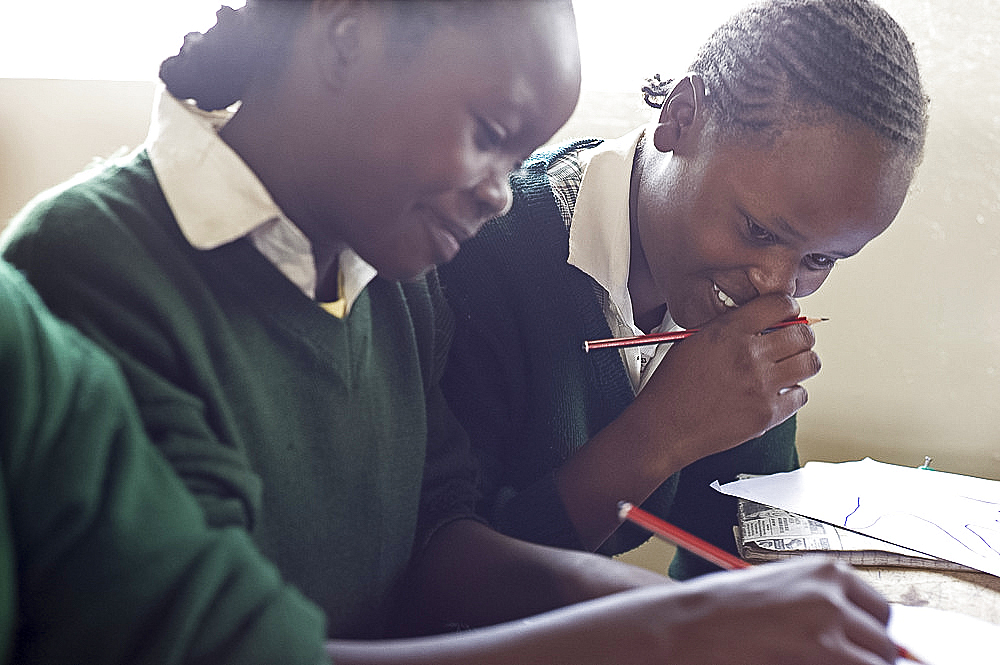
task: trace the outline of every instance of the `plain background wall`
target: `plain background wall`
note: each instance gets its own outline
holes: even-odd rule
[[[838,265],[825,287],[802,302],[804,313],[832,318],[816,330],[824,370],[807,384],[811,399],[799,414],[799,441],[802,458],[837,461],[869,457],[893,463],[919,465],[928,454],[939,469],[1000,479],[1000,232],[1000,4],[994,0],[884,0],[883,4],[905,26],[916,45],[931,102],[931,118],[926,155],[908,200],[896,222],[859,255]],[[138,145],[144,139],[154,86],[149,82],[0,79],[0,220],[6,220],[38,191],[56,184],[97,158]],[[559,137],[582,135],[616,136],[654,117],[635,93],[590,91],[585,91],[577,112]],[[681,34],[697,45],[704,35],[640,19],[629,21],[637,39],[660,40]],[[650,73],[683,73],[684,63],[650,63]],[[612,13],[615,3],[601,4]]]

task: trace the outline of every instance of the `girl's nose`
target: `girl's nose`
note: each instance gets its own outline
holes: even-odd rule
[[[479,208],[480,217],[487,219],[502,215],[510,209],[513,201],[513,196],[506,171],[499,169],[494,169],[475,186],[475,195]]]
[[[749,279],[759,294],[781,293],[791,296],[795,296],[798,286],[798,277],[799,261],[783,258],[778,260],[769,261],[753,267],[748,273]]]

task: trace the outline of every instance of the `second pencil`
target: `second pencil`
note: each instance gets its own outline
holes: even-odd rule
[[[598,349],[611,348],[624,348],[674,342],[684,339],[698,332],[700,329],[688,329],[668,332],[626,337],[587,341],[582,344],[585,352]],[[780,328],[798,324],[812,325],[827,320],[826,318],[815,318],[803,316],[781,322],[763,331],[767,333]]]

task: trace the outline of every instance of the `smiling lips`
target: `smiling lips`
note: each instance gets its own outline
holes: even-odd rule
[[[460,242],[454,233],[449,229],[441,225],[435,224],[430,226],[430,236],[434,245],[434,263],[440,264],[451,260],[458,253],[460,246]]]
[[[448,219],[440,215],[433,214],[430,223],[430,232],[437,249],[437,258],[436,263],[443,263],[451,260],[459,250],[461,244],[475,235],[475,231],[467,228],[462,224]]]
[[[737,303],[716,284],[713,281],[713,290],[716,296],[726,309],[734,309],[738,307]]]

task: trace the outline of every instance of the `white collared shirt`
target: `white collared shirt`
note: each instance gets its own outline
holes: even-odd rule
[[[204,250],[212,249],[248,235],[255,247],[310,299],[315,299],[317,273],[310,242],[302,232],[281,210],[248,165],[219,137],[218,132],[233,115],[232,111],[202,111],[193,104],[176,99],[161,86],[157,93],[150,129],[145,145],[160,186],[184,236],[193,247]],[[350,249],[346,249],[338,256],[342,289],[341,298],[345,300],[345,313],[376,274],[376,270]]]
[[[645,128],[640,128],[618,139],[605,141],[596,147],[580,151],[583,176],[577,196],[570,229],[568,262],[592,277],[608,294],[604,313],[612,333],[616,337],[644,334],[636,325],[628,286],[631,236],[629,203],[632,168],[636,148]],[[620,349],[636,394],[640,391],[670,346],[663,344]],[[659,326],[650,332],[663,332],[677,328],[668,311]]]

